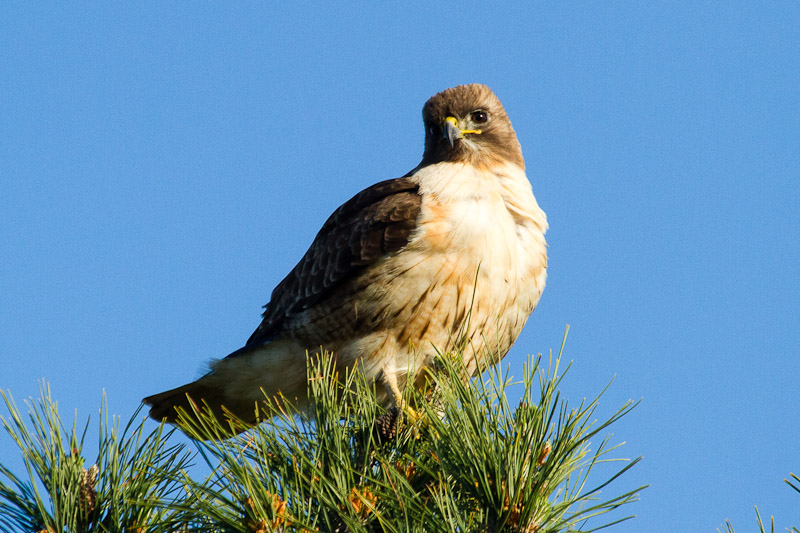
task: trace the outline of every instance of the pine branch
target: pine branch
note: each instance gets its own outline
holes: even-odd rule
[[[180,488],[175,482],[179,470],[188,467],[189,454],[179,445],[167,446],[168,435],[161,426],[149,434],[144,432],[144,421],[134,425],[138,412],[120,433],[118,417],[109,421],[105,399],[101,404],[98,453],[94,462],[88,464],[84,457],[85,437],[88,420],[80,432],[76,421],[69,430],[62,421],[47,385],[42,383],[40,399],[25,402],[28,408],[28,423],[9,393],[2,393],[10,416],[0,418],[6,431],[21,451],[28,479],[16,476],[6,466],[0,466],[0,525],[3,531],[74,532],[159,530],[176,532],[177,526],[170,518],[170,498],[176,497]]]
[[[139,531],[263,532],[274,531],[379,532],[552,532],[593,531],[627,519],[626,515],[607,514],[636,500],[641,487],[606,496],[609,489],[635,462],[613,458],[619,449],[604,435],[609,426],[636,406],[629,401],[604,421],[595,421],[599,399],[572,406],[559,395],[560,357],[543,364],[541,356],[529,359],[520,382],[513,382],[498,367],[470,380],[459,353],[441,354],[420,390],[408,387],[403,408],[384,408],[377,401],[373,383],[367,382],[360,370],[338,374],[331,357],[311,358],[308,367],[310,409],[297,414],[287,400],[265,402],[259,408],[263,424],[233,438],[238,421],[222,424],[204,411],[183,418],[184,430],[197,439],[197,454],[212,470],[205,479],[195,479],[188,474],[192,455],[181,445],[171,444],[163,425],[147,434],[137,413],[122,430],[118,419],[109,419],[103,400],[99,429],[100,439],[95,461],[90,462],[84,440],[87,425],[66,428],[45,385],[39,400],[27,402],[27,422],[9,394],[3,394],[10,415],[1,422],[23,455],[27,477],[19,477],[0,464],[0,530],[51,532]],[[611,475],[594,472],[599,463],[622,461]],[[510,392],[522,392],[520,404],[512,406],[507,399]]]
[[[225,440],[199,441],[199,449],[214,472],[206,482],[189,484],[195,506],[183,510],[207,515],[220,531],[499,531],[592,531],[626,519],[597,523],[597,518],[636,499],[641,487],[604,500],[602,491],[638,461],[626,462],[615,474],[588,490],[586,485],[593,468],[616,449],[598,435],[635,406],[630,401],[603,423],[593,422],[598,400],[571,409],[558,393],[558,358],[545,370],[539,356],[527,362],[522,382],[513,384],[496,369],[471,381],[462,378],[467,373],[461,358],[452,354],[441,356],[424,389],[407,391],[406,404],[416,408],[416,417],[409,418],[406,408],[388,441],[377,431],[393,413],[377,405],[373,388],[358,371],[341,377],[333,370],[330,356],[309,362],[310,410],[296,415],[283,404],[265,403],[267,421],[248,433]],[[197,438],[230,435],[230,427],[220,427],[213,416],[196,413],[185,418],[188,432]],[[523,387],[523,400],[513,409],[506,394],[513,387]],[[590,448],[593,439],[600,439],[594,451]]]

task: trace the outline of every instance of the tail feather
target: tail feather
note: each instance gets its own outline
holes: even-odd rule
[[[256,350],[245,351],[239,350],[230,356],[211,363],[211,370],[203,377],[186,385],[144,398],[143,402],[151,407],[149,416],[158,421],[166,421],[173,424],[178,422],[180,408],[190,419],[195,411],[210,412],[226,428],[231,415],[246,424],[254,425],[258,422],[256,404],[271,400],[278,401],[282,397],[289,398],[292,405],[299,409],[303,408],[307,399],[307,390],[305,349],[294,341],[286,340],[272,342]],[[264,410],[260,408],[259,413],[264,414]]]
[[[143,402],[150,406],[149,416],[158,421],[164,421],[174,424],[178,422],[179,410],[183,411],[188,417],[193,418],[196,411],[205,412],[210,412],[223,426],[227,426],[227,421],[231,414],[242,421],[251,425],[255,423],[255,405],[249,405],[249,409],[244,408],[240,405],[228,405],[223,391],[220,387],[213,384],[205,377],[191,383],[160,393],[144,398]]]

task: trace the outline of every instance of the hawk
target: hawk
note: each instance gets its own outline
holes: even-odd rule
[[[431,97],[424,106],[425,145],[421,162],[405,176],[376,183],[355,195],[333,212],[324,224],[305,255],[273,291],[261,323],[242,348],[211,364],[209,373],[194,382],[145,398],[152,418],[175,423],[179,406],[189,411],[190,402],[206,403],[218,418],[228,411],[245,422],[255,423],[255,403],[281,394],[302,409],[307,401],[306,353],[332,352],[340,369],[360,365],[368,378],[384,387],[377,387],[382,403],[400,405],[405,384],[419,385],[420,369],[431,364],[436,355],[462,346],[467,370],[475,374],[506,355],[539,300],[546,283],[546,217],[533,195],[520,146],[510,120],[496,95],[484,84],[469,84],[450,88]]]

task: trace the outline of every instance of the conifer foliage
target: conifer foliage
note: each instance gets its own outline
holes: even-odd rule
[[[147,531],[261,532],[547,532],[592,531],[627,519],[626,509],[606,514],[635,500],[642,487],[614,492],[609,485],[637,462],[614,458],[619,449],[609,442],[608,427],[635,407],[630,401],[604,421],[596,421],[598,400],[571,405],[558,393],[560,356],[545,363],[540,356],[527,360],[521,381],[514,382],[498,368],[468,380],[458,354],[442,354],[422,391],[409,388],[402,408],[384,409],[376,400],[374,388],[358,370],[342,375],[331,363],[332,357],[311,358],[308,365],[310,408],[299,415],[285,402],[263,402],[263,424],[230,438],[237,421],[222,424],[201,412],[185,417],[184,431],[196,438],[196,450],[179,443],[163,425],[147,432],[152,423],[135,416],[121,431],[119,421],[101,413],[99,450],[93,462],[84,459],[89,453],[83,434],[74,426],[67,431],[46,386],[38,400],[28,402],[27,422],[9,394],[4,394],[9,414],[2,423],[22,454],[27,469],[23,478],[0,464],[0,529],[4,531],[66,532]],[[204,461],[212,473],[199,479],[190,462]]]

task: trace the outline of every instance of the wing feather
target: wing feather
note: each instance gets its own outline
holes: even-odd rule
[[[407,177],[377,183],[362,191],[334,211],[319,231],[308,251],[293,269],[275,288],[263,314],[263,321],[251,336],[245,347],[231,355],[246,351],[278,337],[282,331],[286,319],[309,308],[326,297],[337,287],[383,257],[398,251],[406,245],[417,223],[421,200],[416,183]]]

